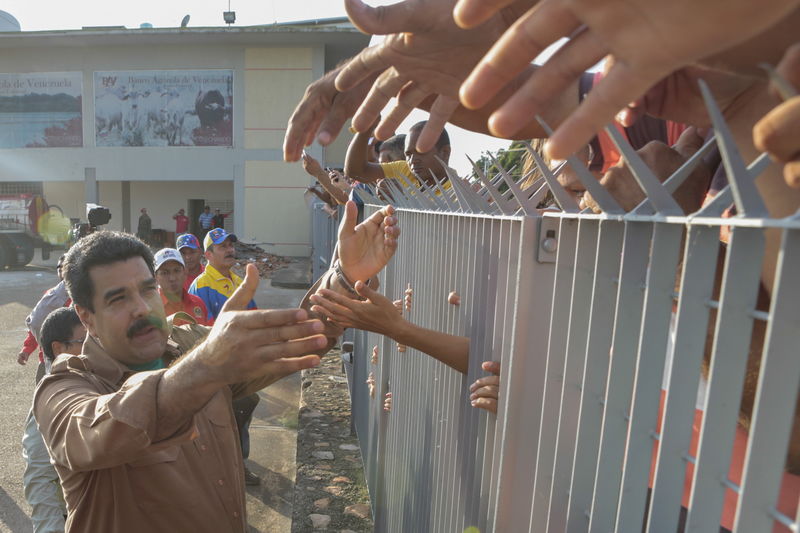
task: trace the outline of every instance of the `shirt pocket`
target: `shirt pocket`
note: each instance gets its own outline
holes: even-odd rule
[[[161,450],[149,453],[135,460],[128,463],[128,466],[132,468],[138,468],[165,463],[171,463],[176,461],[180,453],[180,446],[172,446]]]

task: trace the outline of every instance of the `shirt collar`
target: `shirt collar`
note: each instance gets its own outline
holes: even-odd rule
[[[238,286],[239,282],[239,279],[237,275],[231,271],[230,274],[230,278],[223,275],[217,270],[209,263],[205,267],[205,272],[216,281],[229,280]]]
[[[134,373],[124,365],[111,357],[96,338],[88,335],[83,345],[82,356],[88,363],[88,369],[109,382],[117,384],[125,379]]]

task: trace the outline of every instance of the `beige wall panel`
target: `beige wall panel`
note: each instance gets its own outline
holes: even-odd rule
[[[348,122],[343,126],[342,130],[337,138],[334,142],[325,148],[325,165],[333,167],[343,167],[348,146],[353,136],[349,131],[350,123]]]
[[[312,62],[313,49],[309,47],[292,48],[274,47],[268,48],[247,48],[245,51],[245,69],[270,68],[291,68],[304,67],[311,68]]]
[[[300,196],[311,182],[311,178],[303,169],[300,163],[289,163],[282,161],[247,161],[245,167],[245,188],[288,188],[297,189]]]
[[[181,208],[188,209],[188,199],[203,199],[207,201],[216,203],[233,202],[233,181],[214,181],[189,183],[173,181],[154,182],[131,182],[131,229],[135,233],[141,208],[146,207],[151,218],[153,228],[169,231],[175,231],[175,222],[171,217]]]
[[[295,256],[307,255],[310,249],[310,216],[303,197],[303,193],[308,183],[308,177],[299,165],[272,161],[248,161],[245,168],[245,227],[242,238],[248,242],[265,243],[263,247],[272,253]]]
[[[122,231],[123,227],[122,212],[123,212],[122,203],[122,183],[119,181],[98,181],[99,197],[99,204],[106,207],[110,210],[112,217],[108,225],[104,226],[104,228],[117,231]],[[82,220],[85,220],[85,212],[82,216]],[[135,226],[132,227],[135,232]],[[137,217],[138,215],[138,207],[137,209]]]
[[[305,88],[312,80],[312,70],[246,70],[245,75],[245,106],[244,121],[245,147],[249,149],[258,149],[281,148],[286,125],[293,110]]]

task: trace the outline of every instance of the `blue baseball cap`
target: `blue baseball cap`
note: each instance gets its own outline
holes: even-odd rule
[[[195,249],[200,249],[200,244],[196,236],[192,234],[188,233],[179,236],[176,240],[176,249],[180,250],[182,248],[187,247]]]
[[[228,233],[222,228],[215,228],[207,233],[204,240],[204,249],[207,250],[213,244],[219,244],[230,238],[232,242],[237,242],[238,238],[233,234]]]

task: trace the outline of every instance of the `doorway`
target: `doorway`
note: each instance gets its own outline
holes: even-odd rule
[[[188,206],[189,228],[191,233],[201,239],[202,233],[199,222],[199,217],[205,208],[206,202],[204,199],[188,199]]]

